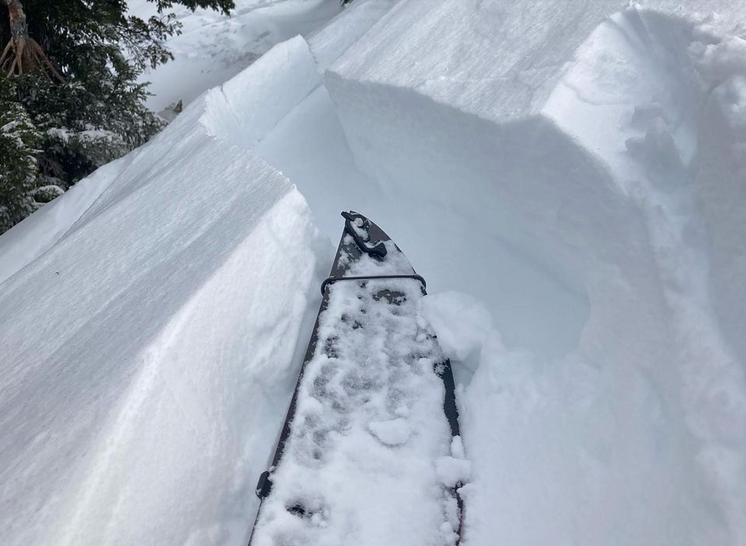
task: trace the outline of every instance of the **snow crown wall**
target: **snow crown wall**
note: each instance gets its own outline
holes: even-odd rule
[[[746,60],[737,37],[725,45],[727,33],[713,31],[717,20],[677,16],[683,12],[667,2],[650,2],[650,10],[628,9],[616,2],[533,4],[510,7],[498,2],[444,2],[433,8],[427,1],[401,3],[331,66],[325,78],[358,166],[410,213],[407,220],[426,227],[431,239],[455,229],[468,265],[462,268],[481,294],[497,293],[498,272],[479,278],[470,269],[498,270],[505,264],[491,259],[491,241],[503,240],[535,262],[581,302],[585,291],[591,307],[576,354],[600,369],[627,396],[616,396],[614,413],[633,415],[634,392],[647,383],[672,418],[666,425],[668,441],[678,446],[672,451],[687,498],[697,499],[701,479],[729,524],[727,532],[696,507],[681,508],[680,514],[698,513],[699,534],[687,536],[694,543],[744,540],[746,532],[737,515],[746,509],[746,497],[728,485],[743,480],[746,410],[743,346],[735,330],[743,331],[742,277],[744,226],[736,210],[743,211],[741,166],[742,68]],[[498,328],[509,335],[516,321],[506,297],[492,303]],[[545,329],[549,337],[580,312],[554,290],[548,308],[562,306],[568,313]],[[704,2],[700,9],[737,9],[729,3]],[[669,501],[650,497],[652,511]],[[526,298],[536,297],[529,282],[522,288]],[[422,200],[434,203],[420,216]],[[644,425],[628,417],[630,430]]]
[[[229,125],[232,119],[216,119],[207,99],[196,101],[154,141],[107,168],[104,190],[82,216],[56,219],[70,229],[51,248],[0,285],[0,435],[3,439],[0,462],[0,541],[4,544],[188,544],[245,543],[256,501],[252,488],[269,455],[274,428],[286,409],[283,401],[292,389],[294,365],[299,364],[294,350],[309,299],[317,297],[320,272],[315,268],[331,249],[312,224],[305,200],[286,179],[255,154],[208,135],[202,117]]]

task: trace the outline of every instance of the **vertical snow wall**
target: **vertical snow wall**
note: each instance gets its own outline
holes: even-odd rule
[[[687,14],[665,1],[614,13],[615,2],[503,6],[497,2],[443,2],[437,6],[417,0],[398,5],[329,67],[324,78],[357,165],[394,205],[397,217],[385,220],[418,250],[429,244],[441,261],[456,258],[446,284],[476,293],[493,309],[504,343],[543,352],[513,333],[537,328],[556,349],[571,337],[565,328],[583,327],[576,349],[552,365],[506,353],[497,341],[485,347],[475,383],[464,395],[465,434],[478,472],[470,497],[467,543],[545,544],[559,537],[581,544],[742,544],[746,539],[746,492],[735,483],[746,484],[746,389],[742,332],[746,324],[741,296],[744,252],[742,212],[745,42],[728,34],[725,21]],[[550,319],[545,323],[510,312],[515,302],[501,292],[501,271],[515,267],[498,258],[497,243],[510,245],[519,259],[538,265],[563,291],[524,277],[519,298],[542,302]],[[730,9],[725,3],[699,2],[698,10]],[[583,303],[587,296],[589,315],[584,322]]]
[[[88,544],[188,545],[245,544],[257,503],[253,488],[266,464],[295,381],[300,358],[295,341],[308,336],[307,313],[315,314],[319,284],[331,258],[331,246],[312,224],[309,211],[300,193],[277,171],[253,153],[211,136],[206,129],[217,115],[230,122],[223,91],[215,89],[196,102],[152,142],[109,167],[105,189],[79,218],[62,218],[71,227],[57,243],[0,285],[0,484],[0,542],[5,545]],[[284,115],[281,110],[267,110],[267,115]]]

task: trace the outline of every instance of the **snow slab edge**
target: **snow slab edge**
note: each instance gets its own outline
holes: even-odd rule
[[[173,544],[242,543],[256,505],[252,487],[268,456],[275,424],[281,421],[294,379],[295,345],[308,308],[318,302],[317,288],[332,248],[314,226],[304,198],[287,180],[254,153],[209,136],[203,123],[204,101],[194,103],[160,135],[125,158],[115,179],[106,186],[82,215],[69,215],[66,235],[1,285],[0,297],[0,365],[4,374],[0,389],[0,434],[5,440],[1,451],[0,538],[4,544]]]
[[[713,18],[692,14],[671,2],[647,2],[648,11],[617,2],[563,4],[557,27],[574,28],[560,44],[527,49],[521,40],[490,41],[528,32],[536,20],[498,2],[444,2],[436,6],[417,1],[399,4],[331,66],[324,78],[359,168],[408,214],[403,222],[427,227],[415,249],[464,225],[457,239],[474,250],[463,262],[493,270],[493,278],[474,279],[478,294],[488,294],[506,263],[491,260],[490,240],[503,239],[540,262],[550,275],[591,302],[575,351],[549,374],[523,357],[508,357],[498,341],[483,355],[478,384],[465,394],[467,443],[486,482],[475,484],[473,502],[491,509],[482,513],[476,505],[466,514],[475,544],[497,539],[538,545],[558,536],[590,544],[612,536],[622,544],[741,543],[746,535],[741,517],[746,503],[743,480],[746,410],[742,355],[734,333],[743,313],[742,299],[735,295],[742,282],[734,278],[742,268],[744,230],[732,199],[744,193],[735,188],[742,145],[742,84],[736,83],[746,63],[737,39],[714,35],[707,28]],[[514,471],[525,453],[545,449],[557,420],[541,417],[541,404],[558,404],[552,412],[572,414],[582,432],[590,409],[603,416],[638,448],[609,461],[589,437],[580,437],[575,447],[559,441],[533,463],[548,470],[564,458],[588,482],[539,479],[534,490],[524,487],[538,475]],[[490,444],[474,440],[493,433],[495,416],[485,417],[490,410],[533,419],[530,426],[547,432],[535,437],[507,424],[501,441]],[[569,386],[588,406],[530,391],[552,381]],[[512,333],[508,299],[500,299],[496,321],[500,333]],[[723,2],[698,2],[692,9],[720,9],[737,19],[739,7]],[[532,524],[536,498],[546,498],[539,527]],[[621,512],[636,522],[623,530],[612,517]],[[693,68],[700,49],[715,66]],[[587,496],[615,509],[597,514]],[[704,136],[704,163],[698,163],[697,135]],[[669,476],[649,495],[644,485],[665,476]],[[494,454],[514,439],[518,442],[497,459]],[[664,510],[668,523],[648,516]],[[565,515],[550,500],[572,507]],[[494,33],[474,32],[492,22]],[[538,73],[539,87],[524,84]],[[520,368],[534,370],[514,381]],[[574,501],[566,486],[576,484]],[[707,82],[708,71],[722,75]],[[554,497],[547,480],[558,486]],[[656,472],[663,459],[667,472]],[[712,85],[722,87],[708,98]]]

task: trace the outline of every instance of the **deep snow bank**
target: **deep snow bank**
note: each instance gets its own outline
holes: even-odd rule
[[[416,0],[398,4],[332,65],[324,78],[358,168],[379,185],[398,215],[385,223],[419,264],[417,250],[436,245],[449,286],[465,285],[494,311],[497,333],[485,342],[475,380],[462,396],[467,450],[475,465],[475,482],[467,488],[467,543],[695,544],[743,544],[746,538],[742,514],[746,513],[746,389],[740,332],[745,328],[743,300],[736,295],[743,256],[742,194],[743,79],[746,54],[723,22],[694,15],[694,10],[723,10],[734,21],[744,10],[728,2],[701,2],[683,9],[670,2],[649,2],[647,10],[613,2],[566,3],[432,2]],[[544,343],[555,350],[578,345],[568,356],[552,361],[503,348],[519,346],[536,353]],[[546,282],[514,274],[521,260],[536,264]],[[518,257],[494,260],[505,242]],[[542,342],[528,337],[542,315]],[[505,283],[513,283],[518,296],[504,297]]]
[[[724,232],[738,223],[706,210],[729,202],[736,191],[714,184],[718,176],[735,186],[738,170],[727,164],[699,159],[697,137],[714,131],[707,146],[739,161],[732,115],[706,116],[708,97],[707,69],[696,58],[698,49],[720,40],[697,19],[675,17],[665,3],[655,3],[656,11],[630,10],[604,19],[625,6],[610,3],[532,6],[525,18],[523,5],[508,9],[486,1],[480,4],[409,2],[391,7],[387,2],[358,3],[309,40],[311,56],[299,40],[287,46],[281,62],[271,65],[277,81],[294,80],[293,97],[287,97],[260,137],[245,120],[266,109],[271,93],[245,101],[235,126],[215,128],[226,140],[255,149],[299,185],[329,235],[337,234],[336,212],[342,207],[360,208],[386,226],[434,287],[456,287],[480,297],[493,312],[498,332],[486,338],[481,357],[466,357],[479,367],[473,385],[463,392],[463,420],[477,475],[469,491],[468,540],[477,545],[499,539],[534,545],[555,538],[583,543],[662,544],[740,543],[743,531],[738,517],[744,497],[740,478],[743,381],[738,363],[718,336],[722,307],[710,309],[706,294],[719,291],[717,277],[707,277],[708,261],[737,260],[728,239],[714,237],[711,249],[696,242],[703,218]],[[504,344],[544,355],[571,353],[559,360],[504,349]],[[744,308],[735,297],[724,309],[737,316]],[[705,277],[680,285],[687,271],[703,272]],[[312,57],[324,75],[324,86],[311,73]],[[705,187],[718,196],[700,205]],[[722,244],[729,252],[711,252]]]
[[[328,244],[313,226],[303,198],[286,179],[254,154],[209,136],[204,123],[205,101],[198,101],[151,143],[110,167],[119,169],[107,188],[54,246],[0,286],[0,438],[0,541],[4,544],[244,544],[256,504],[252,488],[269,455],[277,425],[285,411],[298,362],[294,350],[309,299],[316,303],[319,278],[326,266]],[[76,195],[66,193],[55,206],[62,207]]]
[[[502,540],[538,545],[555,538],[582,543],[657,544],[741,544],[742,473],[744,386],[740,362],[722,338],[744,308],[737,298],[713,307],[708,293],[722,291],[717,275],[736,275],[732,263],[719,273],[708,265],[738,260],[738,247],[716,234],[739,226],[732,199],[739,173],[737,102],[722,101],[737,94],[737,68],[726,68],[729,92],[708,93],[714,82],[704,58],[714,57],[721,38],[704,20],[660,1],[650,10],[630,9],[615,2],[560,6],[547,4],[507,8],[496,3],[398,3],[360,2],[309,39],[311,56],[297,39],[273,68],[278,81],[289,78],[299,87],[257,138],[243,121],[263,110],[271,94],[245,102],[235,126],[215,128],[226,140],[254,148],[299,185],[329,235],[337,234],[336,212],[343,207],[359,208],[386,226],[435,288],[454,287],[483,299],[494,315],[497,331],[483,340],[482,356],[468,355],[469,366],[479,365],[475,379],[462,395],[466,440],[477,474],[468,490],[468,542],[479,544]],[[310,72],[312,58],[324,74],[323,85]],[[698,4],[698,9],[729,8],[716,2]],[[731,206],[720,216],[707,208]]]

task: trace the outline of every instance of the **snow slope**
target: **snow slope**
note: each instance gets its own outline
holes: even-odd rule
[[[3,284],[0,293],[0,333],[3,376],[0,400],[0,482],[0,541],[4,544],[238,544],[247,539],[256,476],[263,469],[295,378],[295,346],[307,309],[318,304],[318,283],[327,266],[329,246],[313,226],[303,198],[287,180],[260,158],[210,136],[204,122],[208,94],[148,145],[119,162],[116,178],[57,244]]]
[[[173,60],[143,74],[141,79],[150,83],[147,106],[171,119],[175,112],[164,110],[180,101],[186,106],[207,90],[233,77],[259,58],[273,46],[298,34],[307,34],[321,27],[342,8],[336,0],[237,0],[235,9],[229,16],[212,10],[197,9],[193,12],[184,6],[176,5],[166,11],[174,14],[182,26],[181,33],[167,40],[166,45],[174,56]],[[7,258],[0,262],[0,283],[51,247],[74,223],[116,177],[126,157],[96,171],[96,173],[77,183],[69,197],[64,200],[58,200],[8,235],[0,239],[0,252]],[[129,0],[128,5],[130,14],[145,18],[158,14],[155,5],[147,0]]]
[[[185,106],[205,91],[228,80],[243,70],[276,44],[299,34],[306,35],[322,26],[342,9],[338,0],[235,0],[235,9],[228,16],[212,10],[198,9],[193,12],[184,6],[174,6],[167,11],[174,14],[182,25],[181,34],[168,39],[166,43],[175,60],[144,73],[141,80],[151,82],[148,106],[158,112],[182,100]],[[154,5],[146,0],[128,0],[129,13],[146,19],[157,13]]]
[[[70,543],[148,542],[137,529],[182,533],[156,536],[153,543],[239,543],[256,505],[248,493],[271,447],[266,438],[279,428],[292,379],[289,338],[303,346],[301,310],[309,298],[329,246],[305,245],[318,239],[299,189],[323,232],[337,239],[340,209],[359,209],[387,230],[430,283],[425,312],[457,366],[465,453],[473,464],[473,480],[461,490],[466,502],[464,544],[746,545],[746,305],[746,227],[742,212],[746,206],[746,8],[729,0],[647,1],[504,2],[497,0],[358,0],[319,31],[282,43],[233,79],[196,100],[156,141],[96,174],[108,187],[97,201],[70,193],[58,200],[81,217],[56,245],[50,237],[35,253],[20,247],[36,229],[64,231],[51,216],[34,215],[0,238],[1,271],[14,275],[0,285],[2,392],[3,481],[16,480],[0,500],[7,522],[0,537],[11,544],[62,536]],[[228,384],[225,396],[169,378],[174,361],[199,374],[199,385]],[[146,445],[152,454],[131,477],[116,471]],[[187,440],[186,424],[215,434],[199,448]],[[224,445],[234,437],[238,455],[208,457]],[[67,475],[49,466],[60,450]],[[165,264],[192,264],[193,278]],[[212,233],[211,245],[197,245],[202,233]],[[161,472],[168,486],[150,487]],[[265,265],[244,267],[241,256]],[[205,247],[223,258],[209,261]]]

